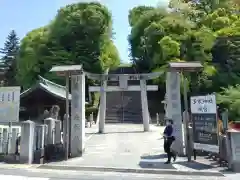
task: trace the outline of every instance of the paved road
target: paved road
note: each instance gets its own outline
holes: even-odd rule
[[[165,155],[158,158],[159,155],[165,154],[163,148],[163,141],[160,137],[163,130],[163,127],[152,126],[152,132],[143,132],[143,125],[139,124],[105,124],[106,134],[96,134],[95,135],[93,131],[91,137],[86,143],[86,149],[83,157],[77,158],[72,159],[66,162],[51,163],[52,165],[81,166],[89,166],[112,167],[117,167],[138,168],[140,167],[145,168],[155,166],[159,168],[173,168],[173,167],[164,165],[163,162],[166,161]],[[91,130],[89,127],[88,131]]]
[[[121,168],[140,169],[138,168],[147,169],[173,170],[180,171],[217,171],[220,169],[213,168],[211,164],[199,163],[187,163],[186,158],[181,158],[179,157],[175,163],[167,165],[163,163],[167,160],[167,158],[163,148],[164,140],[160,137],[165,127],[157,127],[152,124],[150,132],[143,132],[143,124],[106,124],[105,127],[106,133],[102,134],[96,134],[97,130],[93,128],[86,129],[86,133],[91,134],[91,138],[86,142],[86,146],[85,152],[82,157],[74,158],[67,161],[48,163],[52,166],[57,166],[61,165],[65,166],[86,167],[90,167]],[[200,159],[198,157],[198,162]]]
[[[62,180],[227,180],[226,178],[222,177],[214,177],[188,176],[166,175],[141,174],[125,173],[104,172],[72,171],[62,171],[50,170],[28,169],[24,169],[26,170],[20,169],[0,169],[0,179],[7,180]]]

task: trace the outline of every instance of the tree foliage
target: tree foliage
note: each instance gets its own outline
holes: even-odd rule
[[[132,28],[129,38],[132,58],[133,63],[143,72],[148,72],[165,71],[167,62],[174,61],[199,61],[203,64],[204,68],[202,72],[187,74],[190,90],[192,94],[203,94],[215,92],[223,92],[220,97],[221,101],[228,105],[234,115],[240,115],[239,104],[238,100],[240,95],[237,91],[239,91],[239,85],[235,88],[236,84],[240,84],[240,67],[239,63],[240,57],[240,53],[239,49],[240,43],[240,18],[239,16],[240,4],[238,0],[174,0],[170,0],[169,5],[169,11],[164,10],[157,7],[136,7],[129,12],[129,21]],[[155,81],[163,88],[164,78],[161,78]],[[233,103],[229,103],[234,99]]]
[[[12,30],[7,37],[5,44],[4,42],[4,47],[0,50],[0,54],[2,54],[1,63],[1,69],[4,73],[4,81],[5,85],[12,86],[16,85],[17,83],[16,78],[17,66],[19,47],[19,39],[15,31],[13,30]]]
[[[90,72],[101,73],[107,68],[118,65],[120,62],[119,54],[112,40],[112,22],[111,15],[107,8],[99,3],[77,3],[75,4],[68,5],[59,10],[56,16],[51,23],[43,27],[33,30],[26,35],[21,42],[20,51],[20,60],[18,64],[18,74],[17,72],[18,81],[26,88],[33,84],[35,82],[38,75],[46,76],[50,79],[58,79],[53,75],[48,72],[53,65],[61,65],[82,64],[84,69]]]
[[[231,86],[227,88],[224,88],[222,92],[217,95],[217,100],[220,105],[225,108],[228,109],[229,113],[229,119],[236,121],[240,121],[240,85],[235,85],[237,86]]]
[[[224,60],[216,59],[215,56],[229,57],[225,61],[231,61],[232,65],[230,70],[234,70],[234,74],[235,80],[240,81],[236,72],[238,69],[237,63],[238,46],[235,38],[234,43],[229,44],[220,43],[219,38],[224,37],[236,37],[240,31],[239,16],[237,13],[240,7],[234,1],[218,0],[209,1],[205,0],[194,1],[192,0],[170,0],[169,5],[170,11],[157,8],[140,6],[131,10],[129,14],[130,22],[135,22],[130,24],[132,28],[129,38],[133,63],[137,65],[141,71],[148,72],[162,70],[168,62],[173,60],[184,61],[200,61],[204,66],[204,70],[201,72],[196,74],[192,74],[188,76],[190,83],[192,93],[207,93],[221,90],[216,79],[223,75],[227,74],[220,69],[221,66],[227,67],[226,63],[223,63]],[[231,83],[223,80],[226,84],[220,84],[226,87],[230,84],[236,83],[236,81]],[[132,14],[143,14],[137,20]],[[225,50],[220,50],[220,46],[226,46]],[[230,53],[231,55],[226,55]]]

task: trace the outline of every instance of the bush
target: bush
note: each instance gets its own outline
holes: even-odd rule
[[[97,118],[98,108],[99,107],[86,107],[86,113],[85,111],[86,115],[86,118],[88,118],[92,112],[95,118],[96,116]]]
[[[229,112],[229,119],[230,119],[236,122],[236,121],[240,121],[240,85],[235,85],[237,86],[231,86],[227,88],[223,88],[223,90],[221,93],[217,94],[217,101],[220,107],[223,108],[227,108]]]

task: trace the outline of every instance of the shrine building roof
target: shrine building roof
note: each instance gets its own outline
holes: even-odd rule
[[[62,86],[46,79],[40,76],[39,77],[39,81],[32,87],[28,89],[21,93],[20,98],[24,97],[28,95],[32,92],[39,88],[44,91],[56,97],[57,98],[64,99],[62,100],[66,99],[66,90],[65,86]],[[71,95],[69,92],[69,100],[71,100]]]

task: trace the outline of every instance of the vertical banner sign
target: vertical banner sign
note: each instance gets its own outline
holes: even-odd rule
[[[204,96],[195,96],[191,97],[191,115],[193,123],[193,128],[194,148],[200,150],[204,150],[210,152],[214,152],[218,153],[219,151],[218,140],[217,127],[218,129],[217,122],[217,114],[216,99],[215,95],[208,95]]]
[[[17,122],[19,121],[20,97],[20,87],[16,87],[0,87],[0,122]]]

